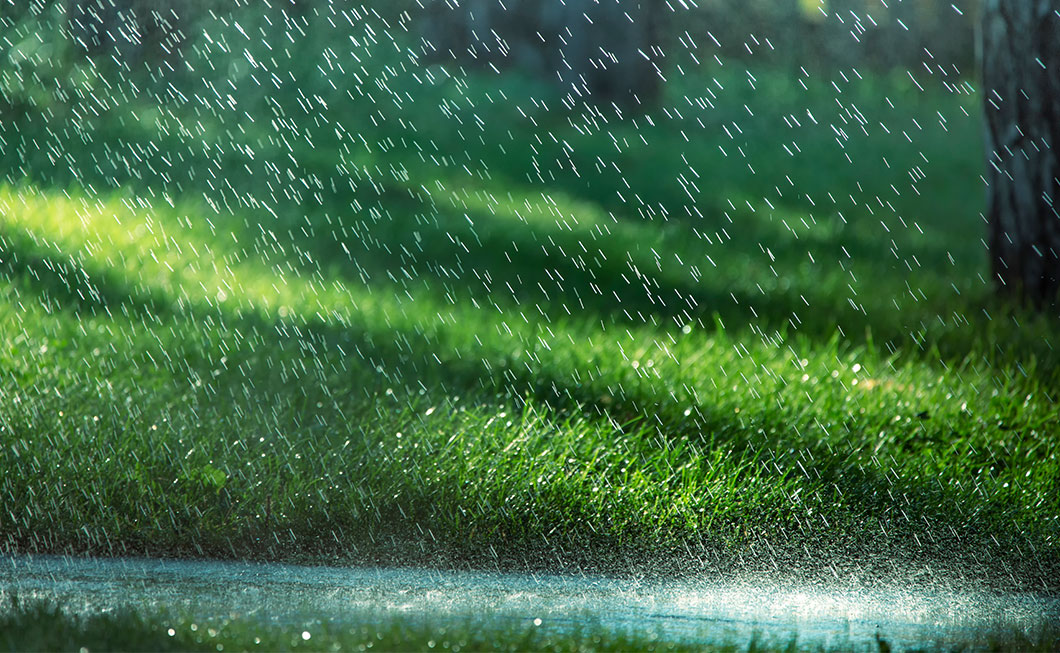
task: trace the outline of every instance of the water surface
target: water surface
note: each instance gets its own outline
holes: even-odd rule
[[[335,625],[382,622],[398,616],[434,624],[482,622],[483,627],[521,622],[559,630],[582,626],[653,633],[670,640],[745,645],[755,636],[760,641],[787,643],[796,636],[800,647],[875,647],[878,633],[897,649],[984,641],[989,633],[1021,631],[1031,633],[1046,624],[1060,624],[1060,598],[1033,594],[974,593],[889,586],[874,588],[834,585],[801,586],[762,579],[681,581],[641,581],[595,576],[566,576],[380,568],[346,568],[234,562],[75,558],[54,556],[0,557],[0,588],[25,600],[39,598],[57,601],[71,611],[94,612],[132,605],[176,611],[194,618],[219,617],[259,619],[263,622],[290,626],[328,621]]]

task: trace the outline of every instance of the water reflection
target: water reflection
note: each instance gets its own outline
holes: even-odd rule
[[[795,586],[759,578],[719,581],[642,581],[594,576],[521,575],[415,569],[317,567],[236,562],[40,557],[0,557],[4,592],[17,592],[22,599],[54,599],[73,611],[93,612],[131,605],[176,610],[194,617],[256,618],[268,623],[297,625],[312,621],[360,624],[401,616],[434,624],[472,619],[495,624],[529,620],[543,628],[560,629],[592,625],[623,632],[653,632],[666,639],[689,642],[745,644],[751,640],[789,642],[796,634],[801,647],[817,648],[873,641],[878,632],[899,647],[982,639],[983,633],[1016,629],[1029,633],[1047,623],[1060,623],[1060,599],[1039,595],[1010,595],[888,587],[870,589],[840,585]]]

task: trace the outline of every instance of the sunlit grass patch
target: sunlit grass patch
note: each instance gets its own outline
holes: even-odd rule
[[[1054,547],[1056,521],[1040,517],[1050,483],[1048,440],[1011,438],[1012,427],[1048,430],[1051,405],[1026,398],[1018,407],[1006,397],[1027,387],[1024,381],[983,400],[997,385],[971,362],[951,372],[833,340],[824,347],[796,337],[736,338],[718,325],[609,325],[574,315],[561,319],[450,297],[441,301],[424,287],[405,294],[273,264],[272,254],[210,248],[168,211],[104,203],[87,212],[82,202],[9,187],[4,199],[10,257],[37,256],[37,267],[10,267],[8,336],[13,405],[6,422],[19,439],[4,486],[21,508],[7,541],[15,548],[230,554],[271,551],[373,549],[393,529],[414,528],[431,547],[624,546],[637,550],[682,544],[734,550],[761,539],[778,546],[831,537],[878,538],[910,533],[926,547],[957,537],[1031,537],[1036,546]],[[62,228],[58,217],[73,206],[83,228]],[[1000,420],[966,426],[981,411]],[[53,301],[31,301],[58,289]],[[1022,466],[1008,456],[1025,451]]]

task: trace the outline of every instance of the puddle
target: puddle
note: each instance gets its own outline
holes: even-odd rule
[[[1060,623],[1060,598],[1038,595],[969,594],[948,591],[908,590],[893,586],[871,589],[826,585],[806,587],[757,581],[693,582],[634,581],[597,576],[564,576],[375,568],[341,568],[234,562],[38,557],[0,557],[0,590],[17,593],[23,599],[54,599],[70,610],[91,612],[131,605],[176,610],[194,617],[229,616],[279,624],[327,621],[340,625],[382,621],[396,615],[433,624],[470,620],[496,624],[541,619],[541,628],[568,629],[584,625],[624,632],[653,632],[666,639],[697,643],[726,643],[745,646],[751,641],[788,643],[795,635],[800,648],[874,646],[877,632],[898,649],[980,640],[991,632],[1033,631],[1044,625]]]

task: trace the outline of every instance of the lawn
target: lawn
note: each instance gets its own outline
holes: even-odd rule
[[[80,615],[63,611],[56,605],[41,603],[17,604],[0,613],[0,650],[77,650],[223,651],[426,651],[512,651],[547,650],[560,652],[599,651],[738,651],[743,647],[720,645],[707,649],[685,643],[662,640],[653,634],[615,633],[600,625],[578,626],[559,631],[540,628],[541,620],[514,621],[485,627],[469,617],[454,623],[417,622],[399,618],[347,627],[313,621],[296,625],[263,624],[253,619],[222,617],[205,620],[158,612],[127,609],[104,614]],[[751,643],[751,650],[783,650],[782,646]],[[1037,641],[1024,638],[1018,641],[1034,645]]]
[[[808,645],[796,635],[780,637],[752,633],[744,642],[707,635],[708,645],[694,639],[694,632],[676,638],[663,631],[623,629],[581,619],[553,624],[548,619],[514,618],[491,620],[473,617],[418,619],[403,615],[369,619],[354,625],[315,619],[293,624],[270,623],[248,615],[220,615],[206,620],[150,608],[126,609],[83,615],[46,602],[16,600],[0,612],[0,650],[82,650],[221,651],[403,651],[412,650],[465,651],[707,651],[721,653],[813,650],[822,651],[844,651],[891,650],[886,634],[868,642],[838,635],[830,645]],[[924,643],[938,650],[1053,651],[1058,635],[1054,625],[1040,625],[1025,632],[1017,628],[999,627],[961,638]]]
[[[1016,587],[1056,590],[1060,549],[1056,320],[998,301],[987,276],[979,107],[973,82],[940,72],[899,75],[753,68],[738,62],[693,66],[679,53],[663,105],[645,116],[565,103],[552,88],[514,74],[471,73],[419,61],[403,28],[373,14],[321,16],[292,30],[244,9],[210,24],[186,56],[188,69],[164,78],[100,66],[32,95],[6,71],[0,164],[0,546],[4,551],[244,558],[696,573],[705,568],[791,568],[815,575],[925,567]],[[32,71],[44,56],[22,43],[20,61]]]

